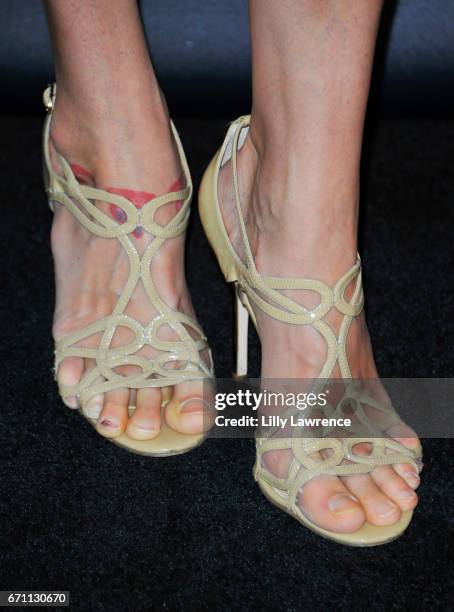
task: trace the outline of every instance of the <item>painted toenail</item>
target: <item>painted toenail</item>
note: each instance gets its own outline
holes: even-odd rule
[[[397,510],[397,506],[391,502],[390,502],[384,501],[386,502],[379,502],[373,505],[376,513],[378,517],[385,517],[394,514]]]
[[[331,512],[337,515],[349,513],[358,511],[360,509],[351,505],[351,501],[358,503],[359,501],[357,498],[351,495],[343,494],[339,494],[332,497],[329,501],[328,506]]]
[[[108,428],[117,428],[118,426],[118,425],[110,420],[106,419],[103,419],[105,420],[101,421],[101,426]]]

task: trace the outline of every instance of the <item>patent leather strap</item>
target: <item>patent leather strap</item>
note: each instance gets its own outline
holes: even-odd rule
[[[177,147],[186,182],[186,188],[151,199],[139,210],[127,198],[96,188],[79,184],[67,160],[61,154],[55,153],[62,173],[56,173],[52,167],[49,149],[49,138],[53,104],[55,97],[55,85],[44,91],[43,101],[49,113],[45,121],[43,142],[46,186],[51,208],[57,203],[64,206],[89,232],[103,238],[118,239],[129,259],[129,277],[111,314],[55,343],[55,372],[66,357],[89,358],[95,360],[95,367],[84,374],[76,386],[59,385],[61,397],[78,396],[82,406],[95,395],[122,388],[139,389],[149,387],[167,387],[186,381],[213,377],[211,358],[209,367],[201,357],[201,351],[209,350],[207,340],[199,324],[186,314],[172,310],[161,298],[150,274],[150,263],[165,241],[178,236],[185,231],[189,219],[192,194],[192,183],[184,152],[177,132],[172,122],[171,127]],[[146,326],[124,313],[138,282],[142,282],[148,298],[157,314]],[[156,221],[156,214],[162,206],[181,200],[183,205],[167,224],[162,225]],[[140,227],[153,237],[141,256],[137,250],[130,234]],[[133,339],[126,345],[112,348],[111,344],[117,328],[129,328]],[[124,212],[121,223],[106,214],[95,205],[97,201],[115,205]],[[101,339],[97,348],[85,348],[79,345],[95,334],[101,334]],[[147,344],[158,353],[151,360],[137,353]],[[125,365],[136,366],[136,372],[126,376],[118,373],[114,370]],[[165,341],[159,331],[165,327],[170,328],[177,339]]]
[[[270,431],[268,436],[256,438],[257,459],[254,469],[255,479],[266,483],[278,491],[286,501],[288,510],[295,513],[300,511],[298,507],[298,493],[307,482],[320,475],[342,476],[369,473],[378,466],[408,462],[417,473],[418,467],[415,460],[419,454],[385,435],[388,429],[396,425],[402,425],[402,421],[392,407],[383,405],[353,383],[348,384],[346,392],[335,407],[328,403],[322,410],[324,418],[337,420],[349,416],[354,420],[345,438],[334,438],[329,436],[333,428],[325,427],[317,430],[318,437],[305,437],[301,431],[294,427],[291,437],[283,437],[278,433]],[[278,450],[290,450],[293,455],[286,478],[279,478],[264,468],[262,460],[265,453]],[[356,445],[368,445],[370,449],[367,454],[356,452]],[[373,420],[368,416],[366,406],[373,409],[378,416]],[[290,416],[294,410],[290,410],[280,416],[284,418]]]
[[[362,311],[364,302],[361,273],[361,262],[358,254],[356,263],[337,281],[333,288],[321,280],[293,278],[281,278],[262,275],[257,271],[250,246],[241,205],[238,177],[237,156],[239,141],[242,129],[249,126],[249,116],[244,116],[233,124],[231,152],[233,184],[238,221],[240,226],[246,261],[244,265],[238,265],[238,283],[241,290],[248,297],[245,306],[254,305],[270,316],[285,323],[297,325],[309,325],[315,328],[323,337],[327,345],[327,355],[325,363],[319,375],[320,378],[328,378],[338,362],[343,377],[348,378],[351,374],[345,350],[346,338],[353,318]],[[320,300],[315,309],[309,309],[281,293],[287,290],[303,290],[318,293]],[[323,319],[333,307],[343,316],[338,337]],[[348,302],[345,297],[346,288],[354,282],[353,295]]]
[[[265,495],[275,504],[321,535],[352,545],[375,545],[395,538],[407,527],[412,513],[403,513],[400,521],[392,526],[380,527],[366,523],[355,534],[338,534],[322,529],[304,516],[298,505],[298,493],[304,485],[317,476],[326,475],[340,476],[370,473],[376,466],[408,463],[417,473],[418,469],[416,461],[421,455],[421,447],[413,451],[390,437],[386,431],[402,422],[390,403],[384,406],[353,381],[346,351],[347,338],[352,322],[362,311],[364,303],[360,257],[332,286],[317,279],[281,278],[264,275],[257,271],[249,242],[242,209],[238,176],[237,155],[249,127],[250,117],[244,115],[231,124],[223,144],[204,174],[199,195],[200,215],[205,231],[227,281],[236,283],[239,299],[237,303],[237,320],[242,323],[238,326],[243,344],[237,347],[242,376],[246,373],[245,360],[247,353],[247,314],[256,322],[255,312],[259,310],[285,324],[297,326],[310,326],[319,332],[327,347],[326,358],[310,391],[321,391],[337,365],[345,385],[345,393],[336,405],[327,404],[322,410],[322,416],[327,418],[340,417],[353,413],[352,426],[344,436],[330,427],[309,430],[306,435],[295,425],[287,436],[269,429],[266,435],[262,433],[256,438],[257,454],[254,475]],[[242,258],[235,249],[225,228],[218,196],[219,175],[223,166],[231,162],[232,178],[237,220],[240,230]],[[285,478],[279,478],[266,469],[263,460],[264,453],[278,450],[291,451],[290,467]],[[319,299],[315,308],[307,308],[282,292],[310,291],[317,294]],[[337,333],[326,319],[333,310],[341,317]],[[357,452],[357,444],[368,445],[369,453]],[[284,419],[294,413],[294,408],[278,414]],[[347,290],[352,297],[347,299]]]

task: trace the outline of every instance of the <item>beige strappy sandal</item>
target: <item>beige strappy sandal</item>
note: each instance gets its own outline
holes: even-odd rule
[[[150,262],[165,240],[179,235],[187,229],[192,195],[192,182],[183,148],[173,122],[171,126],[186,181],[184,189],[152,199],[139,210],[126,198],[103,190],[79,184],[67,160],[62,155],[56,154],[62,171],[62,177],[54,171],[50,161],[49,138],[56,88],[54,84],[45,90],[43,99],[48,115],[45,122],[43,138],[44,177],[50,207],[53,212],[55,203],[62,205],[91,233],[120,242],[128,256],[130,268],[129,278],[111,315],[103,318],[57,342],[55,348],[55,375],[60,363],[67,357],[93,358],[97,365],[84,375],[75,387],[58,386],[61,397],[77,396],[81,413],[95,427],[96,421],[84,415],[84,408],[89,400],[95,396],[120,388],[139,389],[150,387],[163,387],[163,398],[168,388],[183,382],[213,378],[213,368],[206,337],[198,323],[187,315],[170,309],[160,297],[150,275]],[[192,435],[179,433],[168,426],[162,418],[162,429],[156,438],[142,441],[131,439],[124,433],[111,441],[135,453],[153,456],[163,456],[183,453],[199,445],[206,437],[206,433]],[[157,314],[146,327],[124,312],[136,286],[141,281]],[[166,226],[159,224],[154,220],[159,207],[179,200],[185,201],[182,207]],[[129,236],[139,226],[154,237],[141,258]],[[101,211],[91,201],[100,201],[112,204],[124,211],[126,221],[121,224]],[[118,326],[128,328],[134,335],[134,340],[113,350],[110,345]],[[78,343],[99,332],[103,335],[97,348],[82,348]],[[169,326],[177,336],[179,340],[165,341],[159,337],[160,326]],[[136,366],[142,370],[129,376],[119,375],[114,369],[123,365]],[[146,344],[159,351],[155,358],[148,359],[136,354]],[[209,366],[203,360],[200,353],[205,350],[209,352]],[[129,406],[130,415],[136,407]]]
[[[242,144],[249,128],[250,116],[243,116],[231,124],[222,147],[215,156],[204,174],[199,195],[200,216],[209,241],[216,255],[227,282],[234,282],[236,287],[237,327],[237,376],[245,376],[247,372],[247,332],[249,315],[256,324],[252,305],[278,320],[293,325],[311,325],[322,335],[327,344],[327,358],[318,379],[329,379],[337,363],[344,379],[352,379],[346,352],[346,339],[353,318],[363,310],[363,297],[360,260],[332,287],[318,280],[281,278],[262,276],[256,269],[248,240],[241,207],[237,170],[237,151]],[[352,382],[347,392],[347,401],[354,402],[358,410],[362,412],[362,405],[371,405],[386,415],[371,437],[357,437],[340,440],[336,438],[307,438],[295,435],[299,429],[295,427],[291,437],[263,437],[256,440],[257,454],[254,475],[261,490],[271,502],[288,513],[314,532],[338,542],[355,546],[371,546],[389,542],[402,534],[411,520],[412,512],[404,512],[396,524],[389,526],[376,526],[366,522],[357,532],[344,534],[325,530],[308,519],[298,507],[298,492],[305,483],[319,475],[325,474],[334,475],[367,474],[377,466],[408,462],[417,471],[416,459],[421,455],[384,436],[383,432],[400,421],[395,413],[380,405],[373,399],[356,390]],[[224,225],[218,199],[218,178],[222,165],[231,159],[232,164],[233,182],[238,220],[240,225],[245,257],[244,263],[233,248]],[[277,478],[262,465],[263,453],[278,450],[292,450],[292,461],[286,478]],[[320,297],[320,303],[312,310],[308,310],[280,292],[287,289],[315,291]],[[334,307],[344,316],[338,338],[323,318]],[[364,442],[372,446],[372,452],[367,456],[356,454],[354,450],[355,445]],[[323,461],[313,459],[313,452],[331,450],[330,457]],[[355,286],[351,300],[347,301],[344,296],[346,289],[353,281]]]

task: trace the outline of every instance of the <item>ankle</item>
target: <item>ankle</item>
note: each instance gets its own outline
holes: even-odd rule
[[[344,191],[336,191],[334,187],[317,180],[302,171],[298,173],[292,171],[290,162],[279,174],[274,163],[264,163],[255,180],[251,198],[251,215],[258,230],[264,235],[274,235],[278,240],[285,235],[289,240],[292,236],[299,241],[304,241],[310,250],[319,242],[336,241],[338,237],[344,244],[356,249],[357,225],[358,209],[359,205],[358,188]]]
[[[349,126],[340,125],[335,116],[310,117],[303,109],[293,110],[283,103],[274,109],[271,117],[269,110],[252,110],[249,134],[261,164],[261,180],[269,182],[265,187],[275,198],[280,199],[286,194],[281,191],[284,184],[296,207],[303,198],[307,207],[313,206],[325,214],[326,206],[333,209],[333,215],[337,208],[343,218],[346,213],[345,206],[352,208],[350,216],[352,220],[356,219],[359,185],[359,170],[361,139]],[[300,198],[295,197],[298,192]]]
[[[287,275],[310,275],[332,283],[355,262],[357,251],[357,223],[359,196],[359,179],[339,185],[326,175],[324,167],[318,168],[311,163],[307,168],[302,165],[297,147],[278,147],[278,156],[271,142],[262,147],[252,130],[246,139],[238,159],[240,180],[243,195],[242,202],[252,249],[259,271],[271,274],[278,272],[279,264],[274,256],[279,252],[279,260],[286,263]]]
[[[145,132],[154,132],[156,136],[169,132],[169,115],[165,100],[157,85],[150,81],[138,86],[133,79],[121,86],[114,80],[108,85],[98,84],[94,87],[85,82],[82,88],[74,85],[58,82],[56,99],[52,123],[52,133],[56,143],[69,135],[77,142],[77,135],[81,135],[90,140],[91,146],[104,143],[111,146],[114,139],[118,140],[123,136],[132,139]]]
[[[131,96],[129,91],[101,95],[98,90],[92,97],[93,106],[83,93],[76,98],[64,87],[59,86],[51,126],[51,145],[70,162],[81,166],[93,176],[98,186],[128,188],[161,193],[181,177],[179,157],[171,130],[168,112],[165,102],[159,91],[141,96]],[[108,101],[107,108],[99,99]]]
[[[156,114],[167,115],[167,108],[164,97],[160,89],[151,66],[137,66],[131,67],[117,64],[114,70],[108,70],[105,65],[93,79],[93,71],[66,74],[66,72],[57,74],[57,103],[62,102],[66,106],[76,111],[81,115],[101,120],[107,123],[113,112],[119,112],[132,115],[134,111],[147,107],[153,110]]]

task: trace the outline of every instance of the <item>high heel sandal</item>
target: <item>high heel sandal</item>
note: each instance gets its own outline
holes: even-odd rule
[[[183,382],[213,378],[212,360],[206,338],[197,322],[186,314],[171,310],[160,297],[150,275],[151,260],[166,240],[177,236],[185,231],[189,219],[192,194],[192,183],[184,151],[175,127],[170,123],[186,181],[184,189],[154,198],[148,202],[139,210],[126,198],[103,190],[79,184],[67,160],[57,152],[57,158],[62,172],[61,176],[53,170],[50,159],[49,136],[56,91],[56,86],[52,85],[43,93],[43,101],[48,114],[44,125],[43,140],[44,179],[50,207],[53,212],[55,203],[62,205],[89,231],[98,236],[119,241],[127,254],[130,267],[129,278],[112,313],[88,326],[55,342],[55,376],[61,362],[68,356],[95,359],[95,367],[84,374],[78,384],[72,387],[58,385],[61,398],[76,396],[83,416],[95,427],[97,421],[85,415],[84,408],[92,397],[121,388],[138,389],[158,387],[163,389],[163,408],[169,400],[168,388]],[[124,433],[110,441],[133,452],[153,456],[175,455],[190,450],[205,440],[206,433],[190,435],[177,432],[168,426],[163,417],[160,435],[150,440],[134,440]],[[124,312],[136,286],[141,281],[157,314],[149,324],[144,326]],[[161,206],[180,200],[185,203],[167,225],[158,224],[154,217]],[[141,258],[130,236],[139,226],[154,237]],[[97,208],[93,201],[100,201],[115,205],[124,212],[125,222],[120,223]],[[125,327],[134,334],[134,340],[113,350],[110,344],[118,327]],[[78,343],[95,334],[102,334],[98,348],[82,348]],[[169,326],[177,336],[177,340],[165,341],[158,336],[161,326]],[[159,351],[155,358],[148,359],[136,354],[146,344]],[[121,375],[114,370],[122,365],[133,365],[142,370],[128,376]],[[202,360],[201,350],[209,353],[209,366]],[[129,405],[129,415],[136,407]]]
[[[249,128],[250,116],[243,116],[232,123],[222,146],[209,165],[204,175],[199,192],[199,209],[203,226],[226,280],[235,284],[236,294],[237,338],[237,378],[247,375],[247,331],[249,315],[256,327],[253,305],[275,319],[291,325],[311,325],[323,336],[327,344],[327,358],[317,380],[329,379],[335,366],[339,365],[343,379],[352,379],[346,352],[346,339],[352,321],[363,309],[363,297],[360,260],[332,287],[318,280],[281,278],[262,276],[256,269],[248,240],[241,207],[237,169],[237,152],[243,142]],[[292,433],[292,437],[257,437],[256,442],[257,455],[254,470],[254,476],[262,492],[273,504],[287,512],[311,530],[334,541],[354,546],[370,546],[386,543],[400,536],[410,523],[412,511],[403,512],[399,522],[389,526],[378,526],[365,522],[359,530],[353,533],[337,533],[321,528],[304,515],[298,505],[298,493],[302,486],[314,477],[324,474],[344,476],[370,473],[376,466],[408,463],[417,471],[416,461],[420,455],[394,440],[384,437],[383,432],[400,422],[396,414],[356,389],[352,381],[347,397],[361,411],[361,405],[371,405],[386,416],[376,429],[377,437],[358,437],[341,440],[334,438],[305,438]],[[245,256],[244,263],[235,251],[225,228],[218,199],[218,180],[221,167],[230,160],[232,165],[234,196]],[[261,464],[264,453],[278,450],[292,451],[292,461],[286,478],[277,478]],[[313,310],[309,310],[282,294],[282,290],[310,290],[320,295],[320,302]],[[344,316],[338,338],[323,318],[333,307]],[[354,445],[364,442],[372,447],[371,453],[366,456],[354,453]],[[322,461],[315,461],[311,456],[315,451],[331,451],[331,456]],[[347,301],[344,296],[346,289],[352,282],[355,286],[351,300]]]

